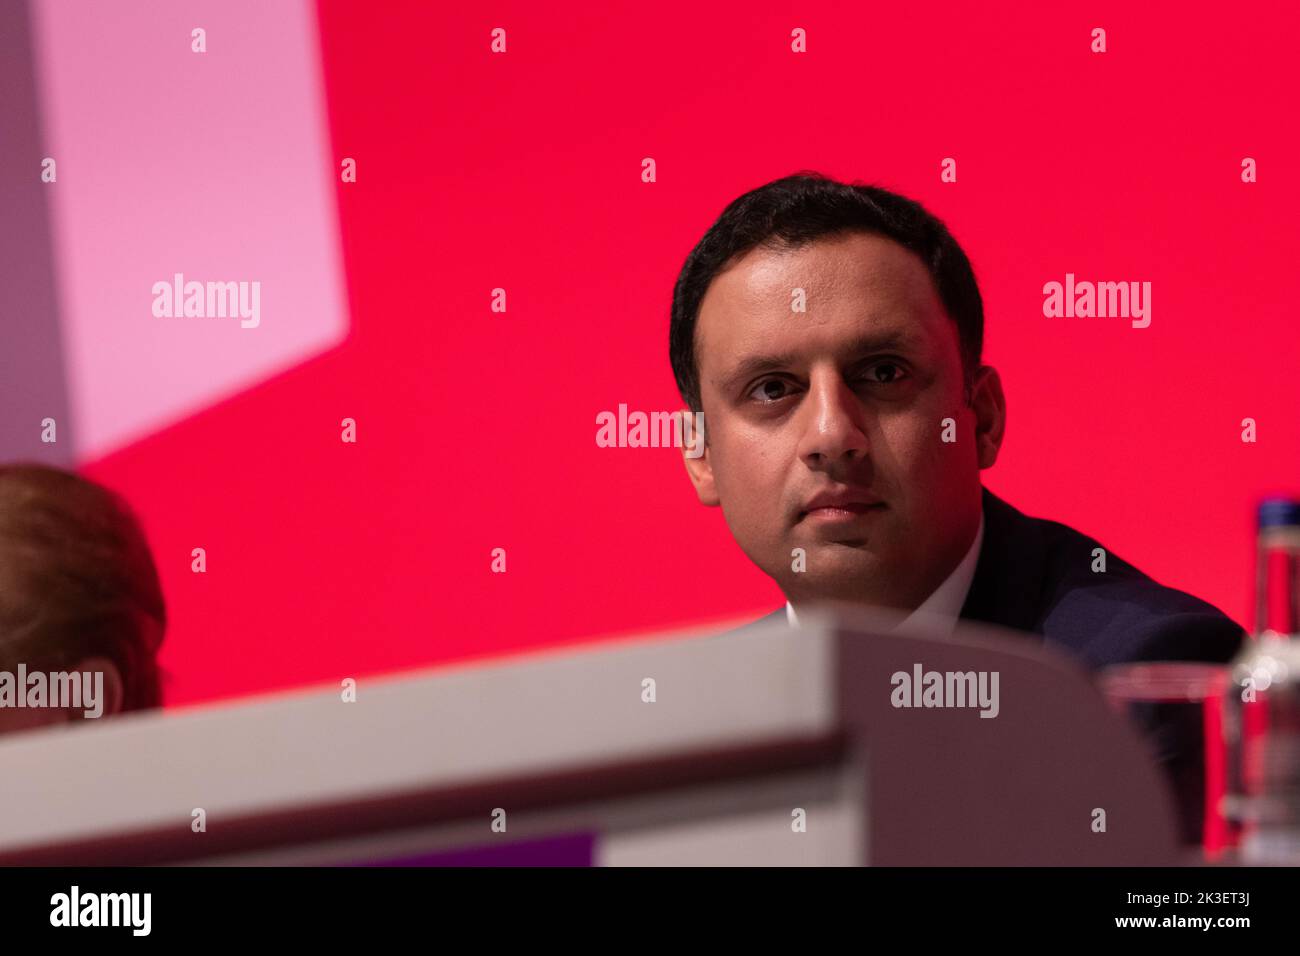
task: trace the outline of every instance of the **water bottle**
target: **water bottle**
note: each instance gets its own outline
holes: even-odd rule
[[[1254,636],[1231,665],[1224,709],[1224,730],[1227,758],[1225,817],[1231,820],[1242,864],[1300,865],[1300,499],[1281,497],[1264,500],[1258,507]]]

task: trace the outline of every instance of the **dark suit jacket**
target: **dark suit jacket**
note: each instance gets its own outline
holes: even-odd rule
[[[974,577],[960,617],[1022,631],[1074,657],[1091,671],[1120,662],[1169,660],[1226,663],[1242,646],[1244,630],[1214,606],[1187,593],[1165,587],[1106,549],[1106,572],[1092,572],[1094,548],[1103,547],[1097,541],[1059,522],[1028,517],[984,488],[982,496],[986,529]],[[1199,708],[1183,704],[1154,704],[1135,707],[1132,714],[1152,745],[1154,755],[1174,788],[1185,842],[1196,842],[1200,837],[1204,806],[1204,753]],[[786,619],[784,606],[761,621]]]

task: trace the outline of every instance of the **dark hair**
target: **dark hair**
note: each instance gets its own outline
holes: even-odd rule
[[[114,661],[123,680],[123,711],[158,706],[161,702],[161,680],[156,655],[166,627],[166,612],[157,570],[143,532],[128,506],[117,494],[76,474],[38,464],[0,465],[0,669],[11,669],[11,661],[49,669],[72,668],[88,657],[102,655]]]
[[[670,359],[679,391],[692,411],[701,410],[700,384],[695,352],[695,331],[700,305],[711,282],[734,259],[761,245],[770,248],[800,247],[821,237],[856,231],[883,235],[917,254],[929,270],[942,303],[957,327],[968,403],[981,358],[983,334],[983,303],[969,260],[943,223],[916,202],[873,185],[840,183],[813,171],[804,171],[768,183],[733,200],[690,252],[674,287],[669,338]]]

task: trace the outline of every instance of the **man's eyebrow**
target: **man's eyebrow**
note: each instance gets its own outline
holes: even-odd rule
[[[853,340],[844,350],[844,354],[850,361],[872,353],[887,351],[907,352],[922,349],[921,340],[906,331],[893,330],[886,332],[861,336]],[[790,367],[799,360],[799,356],[793,352],[771,355],[754,355],[743,358],[720,380],[724,391],[740,385],[752,377],[767,372]]]

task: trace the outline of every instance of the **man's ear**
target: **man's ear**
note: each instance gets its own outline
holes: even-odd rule
[[[687,409],[682,409],[677,414],[682,417],[682,453],[687,472],[703,505],[715,507],[720,504],[715,487],[707,435],[703,423],[703,413],[694,413]]]
[[[996,462],[1004,436],[1006,411],[1005,400],[998,372],[992,366],[982,365],[976,373],[972,391],[971,405],[975,415],[975,438],[980,469],[989,469]]]
[[[103,673],[102,699],[95,703],[101,710],[100,717],[107,717],[121,712],[124,701],[124,682],[118,667],[110,658],[99,656],[92,656],[79,661],[72,671],[77,672],[89,672],[93,675],[97,673]],[[76,718],[81,718],[82,714],[74,714]]]

